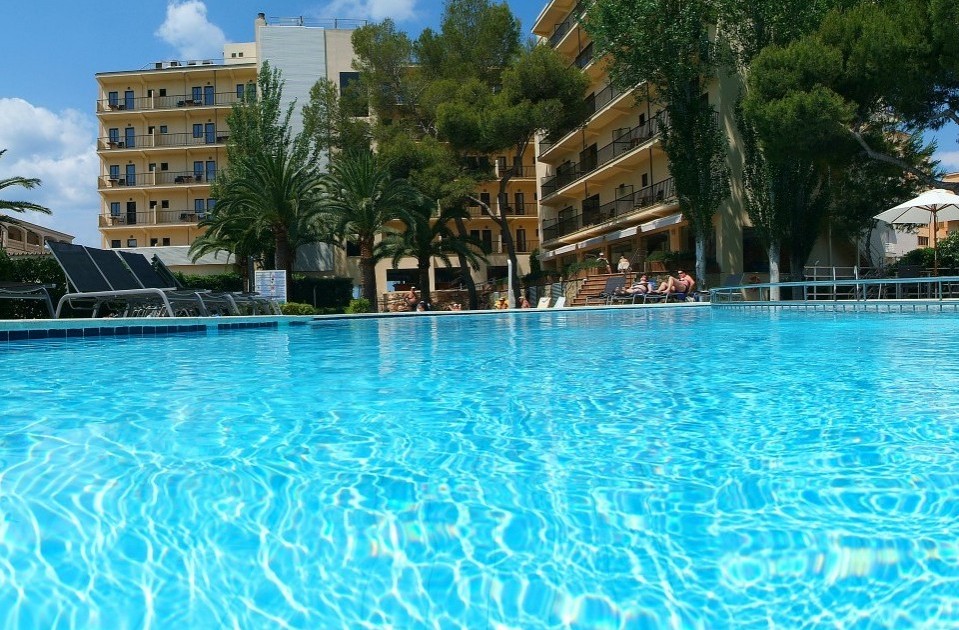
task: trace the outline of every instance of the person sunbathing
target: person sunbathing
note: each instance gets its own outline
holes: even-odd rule
[[[618,288],[613,292],[617,295],[630,296],[638,294],[646,294],[656,290],[656,284],[650,281],[647,274],[642,274],[633,284],[628,287]]]
[[[675,293],[683,293],[687,294],[692,291],[693,287],[695,286],[695,282],[692,277],[688,275],[683,271],[677,271],[677,277],[670,276],[658,287],[657,292],[666,294]]]

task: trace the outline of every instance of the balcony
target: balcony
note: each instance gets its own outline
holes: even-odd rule
[[[543,220],[543,236],[544,242],[553,240],[591,226],[599,225],[639,210],[655,206],[675,199],[676,195],[673,177],[601,205],[590,207],[584,204],[580,214],[570,214],[575,210],[572,206],[563,211],[569,214],[553,219]]]
[[[591,118],[602,111],[611,103],[624,94],[624,92],[611,84],[609,84],[598,92],[589,95],[585,100],[585,105],[587,120],[582,124],[587,126],[592,122]],[[554,147],[563,144],[563,141],[575,135],[579,135],[582,130],[582,126],[572,130],[562,137],[558,139],[553,139],[545,138],[539,141],[540,153],[540,157],[544,155]]]
[[[572,65],[581,70],[585,69],[594,59],[594,44],[591,42],[577,55]]]
[[[123,212],[119,214],[100,214],[99,219],[99,227],[103,228],[116,227],[125,227],[133,225],[149,226],[166,225],[194,225],[206,217],[206,212],[193,210],[174,210],[164,209],[162,210],[153,210],[142,212]]]
[[[580,1],[565,19],[554,27],[553,31],[548,38],[548,42],[551,47],[556,48],[571,31],[575,28],[586,9],[586,2]]]
[[[117,176],[101,175],[98,179],[98,189],[165,186],[176,185],[192,185],[197,184],[206,185],[216,180],[216,171],[206,172],[183,171],[179,172],[167,171],[151,171],[146,173],[122,174]]]
[[[653,118],[640,125],[629,129],[617,137],[609,144],[599,149],[594,156],[587,160],[576,163],[570,162],[558,167],[555,175],[543,179],[541,186],[542,195],[544,199],[566,186],[584,177],[617,158],[632,151],[658,135],[668,120],[666,112],[661,112]]]
[[[201,95],[197,98],[193,95],[155,96],[113,99],[108,98],[97,101],[97,113],[162,110],[189,108],[218,107],[229,107],[240,99],[234,91],[217,93],[210,95]]]
[[[157,134],[148,135],[126,136],[122,138],[116,138],[102,137],[98,139],[98,149],[104,151],[113,151],[139,149],[168,148],[180,148],[196,146],[206,146],[218,144],[225,144],[229,138],[229,132],[219,130],[212,134],[204,133],[199,136],[189,133]]]

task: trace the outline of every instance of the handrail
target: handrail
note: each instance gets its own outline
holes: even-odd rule
[[[709,290],[712,302],[720,303],[739,302],[750,302],[768,304],[780,303],[769,299],[769,289],[778,288],[804,288],[802,300],[784,300],[785,303],[796,302],[850,301],[861,302],[880,300],[891,300],[909,299],[912,294],[918,299],[941,301],[945,299],[959,299],[959,276],[935,276],[931,277],[888,278],[869,279],[855,278],[839,278],[828,280],[805,280],[770,283],[753,283],[734,286],[715,287]],[[884,287],[895,287],[895,297],[883,297]],[[809,288],[825,288],[833,290],[822,293],[814,291],[810,293]],[[915,287],[915,291],[909,290],[903,292],[902,287]],[[875,297],[870,297],[872,293],[869,289],[876,286]],[[752,290],[758,299],[746,299],[747,295],[753,295]],[[924,286],[925,292],[919,289]],[[946,294],[943,290],[945,284]]]

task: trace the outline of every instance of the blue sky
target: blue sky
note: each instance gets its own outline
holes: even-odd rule
[[[258,12],[265,12],[268,17],[355,18],[378,20],[391,16],[402,30],[417,35],[424,26],[438,26],[444,0],[332,0],[328,2],[302,2],[282,0],[141,0],[126,4],[111,0],[29,0],[4,3],[4,26],[0,38],[0,57],[8,60],[0,77],[0,149],[9,149],[0,162],[0,177],[15,175],[42,178],[43,186],[33,191],[5,190],[4,198],[35,201],[53,209],[53,216],[34,215],[23,218],[76,235],[77,241],[98,246],[97,218],[100,202],[95,188],[98,165],[95,149],[97,130],[95,112],[96,72],[137,69],[163,59],[219,58],[223,43],[253,41],[253,22]],[[939,157],[951,171],[959,170],[959,148],[954,127],[939,135]],[[507,0],[527,32],[545,2],[541,0]]]

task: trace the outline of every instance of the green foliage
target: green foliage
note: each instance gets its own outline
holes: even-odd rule
[[[302,303],[292,302],[287,302],[281,305],[281,311],[283,315],[315,315],[315,310],[311,305]]]
[[[13,201],[0,199],[0,213],[7,211],[18,212],[23,212],[29,210],[48,214],[52,214],[50,209],[35,203],[24,201]],[[16,186],[28,189],[32,189],[41,185],[41,180],[37,178],[27,178],[19,176],[10,176],[12,177],[0,178],[0,191]],[[0,151],[0,158],[6,153],[6,148]]]
[[[934,265],[935,252],[930,246],[923,248],[918,248],[906,253],[897,262],[896,266],[899,267],[906,265],[916,265],[924,269],[931,269]],[[940,250],[940,266],[952,266],[947,263]]]
[[[568,278],[574,275],[580,271],[592,269],[600,269],[609,270],[609,263],[604,259],[590,258],[582,261],[577,261],[569,264],[564,267],[563,275]]]
[[[62,269],[51,255],[10,256],[4,251],[0,249],[0,281],[49,284],[56,286],[48,291],[54,306],[66,291],[65,277]],[[35,300],[5,300],[0,300],[0,319],[23,319],[46,318],[50,315],[42,301]]]
[[[352,299],[347,307],[345,311],[348,314],[356,314],[373,312],[372,306],[370,301],[364,298],[360,298],[356,299]]]
[[[335,83],[326,79],[321,79],[311,88],[309,103],[302,108],[303,130],[303,137],[310,139],[314,152],[312,159],[328,158],[334,150],[369,150],[371,141],[369,125],[356,116],[366,116],[368,105],[366,95],[359,93],[358,84],[349,85],[341,95]]]
[[[336,277],[326,278],[304,277],[298,275],[294,277],[288,298],[292,301],[311,304],[317,309],[328,309],[334,312],[342,312],[352,297],[352,279]]]
[[[204,289],[219,292],[229,292],[242,291],[243,287],[243,278],[237,273],[228,273],[207,275],[187,274],[180,272],[173,272],[180,284],[187,288]]]

